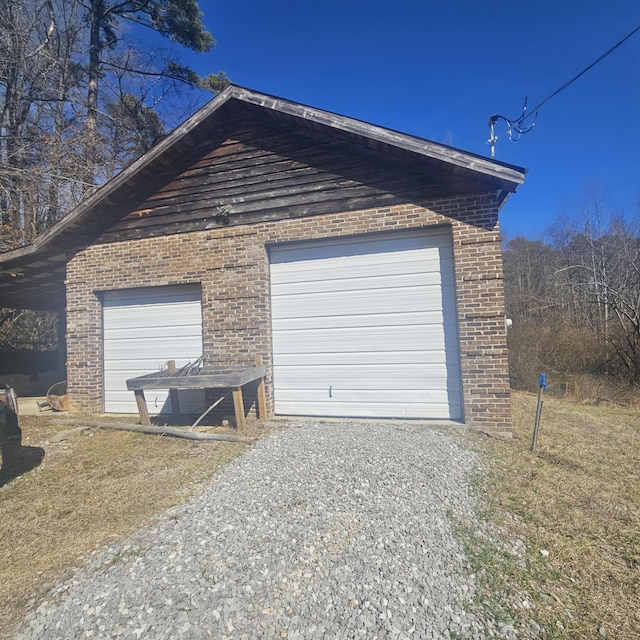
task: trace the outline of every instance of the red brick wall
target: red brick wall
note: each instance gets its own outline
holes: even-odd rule
[[[420,206],[412,204],[350,212],[277,220],[246,226],[221,226],[211,230],[91,246],[69,261],[67,276],[68,334],[68,377],[72,410],[87,412],[102,412],[102,314],[98,292],[117,289],[201,282],[205,353],[215,362],[252,365],[255,354],[262,353],[267,365],[271,365],[271,342],[268,245],[273,243],[354,235],[365,233],[447,225],[451,227],[455,265],[465,423],[496,435],[509,436],[511,431],[502,265],[497,214],[497,196],[488,195],[435,200]],[[268,406],[274,407],[270,377],[267,381]]]

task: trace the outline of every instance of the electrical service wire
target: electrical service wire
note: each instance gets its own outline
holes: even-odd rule
[[[631,32],[601,55],[593,62],[543,100],[527,113],[527,98],[525,98],[523,110],[519,117],[515,119],[510,119],[498,114],[492,115],[489,120],[490,136],[488,142],[491,146],[491,157],[495,158],[495,143],[498,139],[495,133],[495,125],[500,120],[504,120],[507,125],[507,134],[510,140],[515,141],[519,140],[522,135],[530,131],[535,125],[540,108],[547,102],[568,87],[612,53],[637,32],[640,31],[640,24],[631,31]],[[535,120],[529,125],[525,126],[525,121],[533,115]]]

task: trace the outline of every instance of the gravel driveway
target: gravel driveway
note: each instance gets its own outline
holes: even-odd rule
[[[266,437],[217,475],[212,484],[189,502],[168,512],[161,522],[140,532],[126,542],[96,553],[72,579],[56,587],[47,601],[30,614],[16,640],[96,638],[154,639],[361,638],[484,638],[483,624],[463,609],[473,590],[473,580],[466,576],[464,554],[450,532],[449,514],[464,515],[474,508],[465,483],[475,464],[474,454],[460,448],[451,435],[421,425],[303,421]]]

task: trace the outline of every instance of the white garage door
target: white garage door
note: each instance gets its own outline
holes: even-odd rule
[[[104,357],[104,412],[121,413],[138,413],[133,392],[126,389],[126,379],[160,370],[168,360],[175,360],[177,368],[193,361],[202,354],[202,329],[201,294],[199,286],[158,287],[121,291],[105,292],[103,299]],[[170,413],[172,408],[167,390],[144,390],[150,414]],[[204,411],[204,392],[200,390],[179,391],[181,413],[194,413]]]
[[[462,413],[453,261],[450,232],[416,232],[366,237],[361,240],[290,244],[271,250],[271,280],[275,409],[281,415],[301,415],[462,419]]]

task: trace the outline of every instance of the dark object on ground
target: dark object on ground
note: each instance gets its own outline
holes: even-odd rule
[[[22,440],[22,434],[18,420],[18,403],[14,392],[12,388],[0,382],[0,448],[2,455],[2,467],[8,467],[20,451]]]

